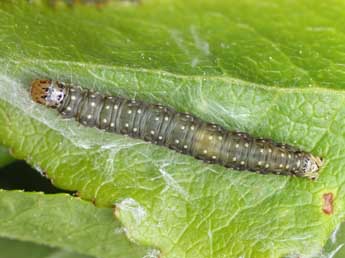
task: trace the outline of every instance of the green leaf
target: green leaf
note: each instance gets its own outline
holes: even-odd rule
[[[0,195],[0,235],[21,240],[34,242],[56,247],[59,247],[73,251],[97,257],[116,257],[133,258],[142,257],[145,253],[145,249],[138,247],[134,244],[130,244],[124,236],[121,226],[113,219],[111,209],[107,208],[96,208],[92,204],[66,194],[45,195],[41,193],[29,193],[1,190]],[[1,248],[1,254],[3,254],[3,248]]]
[[[344,54],[345,50],[343,28],[345,17],[342,12],[345,3],[335,1],[329,2],[250,0],[244,1],[160,1],[152,0],[136,5],[111,4],[102,9],[86,6],[62,7],[50,8],[39,3],[0,4],[0,72],[0,142],[13,149],[16,156],[47,172],[48,177],[60,188],[78,191],[82,199],[92,200],[99,206],[117,205],[116,214],[123,224],[130,239],[159,249],[164,257],[277,257],[285,255],[309,256],[319,252],[334,228],[344,217],[344,131]],[[30,100],[28,89],[30,81],[36,78],[50,78],[81,85],[104,93],[135,97],[150,102],[160,102],[231,129],[244,131],[259,137],[265,137],[295,145],[325,159],[319,180],[314,182],[305,179],[240,172],[214,165],[210,165],[167,149],[122,136],[106,133],[94,128],[84,128],[74,121],[61,119],[56,112],[35,104]],[[326,204],[325,196],[333,196],[333,203]]]
[[[5,166],[9,164],[14,161],[14,159],[9,153],[8,149],[0,145],[0,168]]]
[[[21,257],[30,258],[53,258],[51,257],[58,258],[91,258],[88,256],[81,255],[69,251],[56,248],[53,248],[24,241],[12,240],[4,238],[0,238],[0,251],[1,257],[12,258],[17,258]]]
[[[342,223],[338,225],[337,226],[329,239],[326,244],[323,251],[323,256],[321,257],[341,258],[345,256],[345,247],[344,249],[345,241],[345,223]]]

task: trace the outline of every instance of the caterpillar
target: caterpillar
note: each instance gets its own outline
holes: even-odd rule
[[[139,139],[170,148],[181,153],[189,155],[209,163],[214,163],[238,170],[244,170],[262,173],[268,173],[304,177],[311,179],[316,179],[323,162],[321,158],[300,150],[292,146],[277,143],[269,139],[255,138],[246,133],[234,131],[229,131],[218,125],[204,121],[190,114],[178,112],[171,108],[158,104],[152,104],[137,100],[125,98],[120,96],[106,96],[61,82],[48,79],[39,79],[31,82],[31,96],[33,101],[51,108],[55,108],[64,118],[74,118],[83,125],[90,127],[96,127],[108,132],[120,134]]]

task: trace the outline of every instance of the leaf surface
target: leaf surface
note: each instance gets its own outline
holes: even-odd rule
[[[58,258],[90,258],[92,257],[81,255],[65,250],[54,248],[44,246],[27,242],[15,240],[11,240],[6,238],[0,238],[0,245],[1,253],[2,257],[11,258],[25,257],[28,258],[53,258],[51,257]]]
[[[9,164],[14,161],[14,159],[9,153],[8,149],[2,146],[0,146],[0,168],[5,166]]]
[[[344,135],[344,54],[345,50],[343,28],[345,17],[340,11],[344,8],[344,2],[279,1],[160,1],[154,0],[132,5],[115,3],[100,9],[88,6],[61,7],[51,8],[39,3],[1,4],[0,13],[0,72],[0,143],[12,148],[16,156],[45,171],[57,187],[78,192],[83,199],[93,201],[99,206],[110,206],[117,203],[116,215],[124,225],[131,240],[160,249],[163,257],[279,257],[285,255],[311,255],[319,252],[333,229],[344,217]],[[235,171],[215,165],[210,165],[167,149],[122,136],[106,133],[93,128],[84,128],[74,121],[61,119],[56,112],[34,104],[28,94],[29,82],[36,78],[48,78],[61,80],[105,93],[137,98],[150,102],[168,105],[180,111],[188,112],[232,130],[244,131],[259,137],[265,137],[297,146],[325,159],[319,180],[314,182],[303,179]],[[332,196],[333,203],[327,203],[325,196]],[[325,212],[325,207],[332,207],[331,212]]]
[[[33,193],[14,191],[6,191],[0,190],[0,236],[47,245],[54,247],[58,247],[91,256],[96,257],[114,257],[135,258],[142,257],[147,253],[145,249],[131,243],[125,238],[122,228],[119,223],[113,219],[112,212],[110,208],[96,208],[92,204],[74,197],[64,194],[45,195],[41,193]],[[6,248],[1,248],[1,255],[7,253],[22,252],[23,250],[32,249],[32,254],[39,249],[44,253],[52,253],[51,255],[61,256],[69,254],[62,250],[39,247],[29,243],[21,245],[14,241],[12,247],[0,241],[0,246],[5,244]],[[18,248],[13,246],[18,244]],[[17,257],[26,257],[18,255]]]

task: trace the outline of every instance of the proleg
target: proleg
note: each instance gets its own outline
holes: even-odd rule
[[[148,103],[119,96],[107,96],[57,81],[46,79],[42,80],[34,80],[31,84],[31,96],[34,101],[55,109],[65,118],[74,118],[80,123],[86,126],[99,128],[108,132],[126,135],[169,148],[181,153],[192,156],[205,162],[219,164],[226,167],[262,173],[271,173],[316,179],[323,163],[322,158],[288,145],[276,143],[272,140],[255,138],[245,133],[229,131],[218,125],[204,121],[190,114],[178,112],[171,108],[161,105]]]

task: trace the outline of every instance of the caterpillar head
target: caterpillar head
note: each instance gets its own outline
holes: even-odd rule
[[[323,163],[322,158],[313,156],[312,154],[307,154],[303,159],[302,166],[302,168],[301,166],[303,172],[302,176],[311,179],[317,179],[317,178],[319,175],[319,170]]]
[[[31,96],[34,101],[41,104],[51,107],[56,108],[61,104],[63,100],[65,95],[65,91],[64,86],[63,84],[56,81],[48,80],[34,80],[31,84]]]

